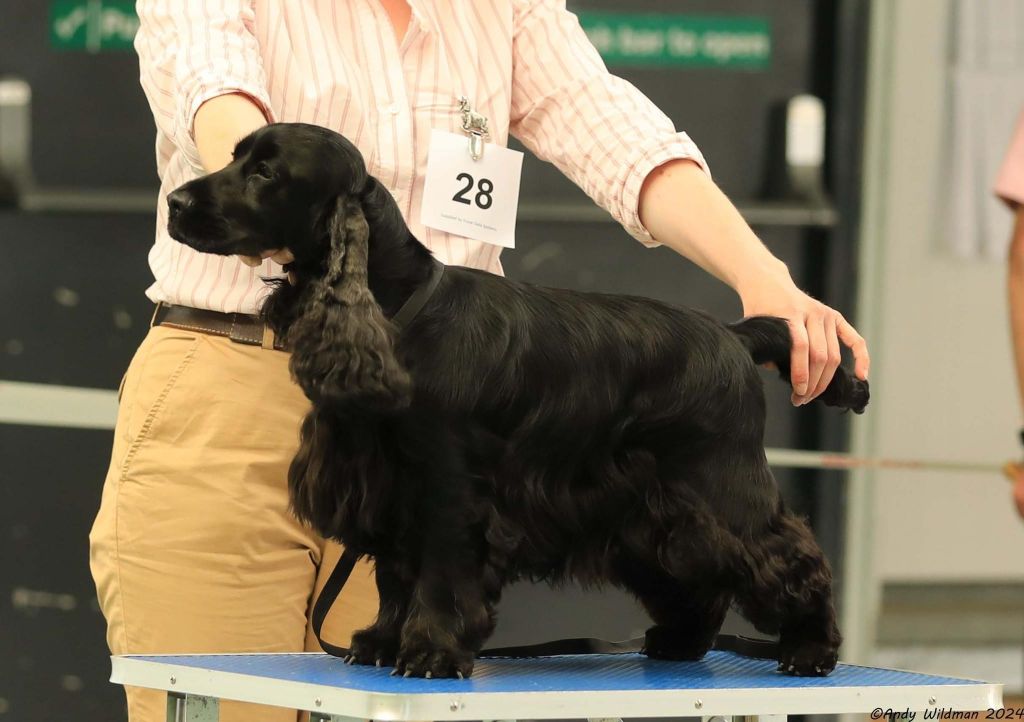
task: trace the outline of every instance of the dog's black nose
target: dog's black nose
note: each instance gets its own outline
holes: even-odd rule
[[[167,196],[169,219],[173,220],[183,211],[194,205],[195,199],[189,192],[182,189],[177,189]]]

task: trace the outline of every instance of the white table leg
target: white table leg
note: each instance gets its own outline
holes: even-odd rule
[[[216,698],[168,692],[167,699],[167,709],[166,716],[167,722],[219,722],[219,699]]]

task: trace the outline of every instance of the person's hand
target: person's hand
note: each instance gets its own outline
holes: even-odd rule
[[[768,315],[788,319],[793,341],[791,358],[792,404],[797,405],[806,404],[823,392],[828,385],[841,361],[841,343],[853,351],[855,364],[854,373],[858,379],[867,380],[870,360],[866,342],[840,313],[805,294],[794,283],[783,265],[779,269],[759,274],[737,288],[743,304],[743,316]]]
[[[238,256],[243,263],[252,268],[259,267],[267,257],[283,266],[294,261],[294,256],[288,248],[264,251],[260,256],[246,256],[242,255]],[[297,281],[293,271],[289,271],[287,275],[290,284],[295,285]]]
[[[263,251],[260,256],[239,256],[240,260],[248,266],[253,268],[258,267],[262,264],[265,259],[269,258],[273,261],[283,266],[294,261],[294,257],[288,248],[278,249]]]

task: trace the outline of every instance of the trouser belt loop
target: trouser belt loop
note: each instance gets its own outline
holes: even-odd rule
[[[265,323],[263,327],[262,342],[261,347],[265,350],[275,350],[275,336],[274,331]]]
[[[161,309],[163,301],[158,301],[155,306],[149,324],[150,329],[155,326],[157,317]]]

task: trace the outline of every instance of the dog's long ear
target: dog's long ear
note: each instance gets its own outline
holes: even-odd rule
[[[293,375],[312,401],[352,405],[369,410],[389,410],[405,407],[411,398],[411,380],[394,355],[395,329],[385,317],[368,287],[367,272],[370,235],[368,222],[358,201],[349,197],[340,198],[328,222],[330,244],[323,275],[308,286],[301,314],[288,331],[286,341],[292,350],[291,369]]]

